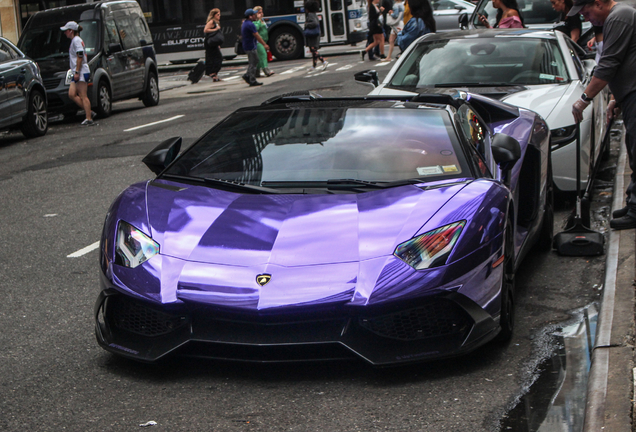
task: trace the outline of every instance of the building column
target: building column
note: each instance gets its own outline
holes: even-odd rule
[[[18,18],[19,10],[19,0],[0,0],[0,35],[17,45],[20,33],[20,26]]]

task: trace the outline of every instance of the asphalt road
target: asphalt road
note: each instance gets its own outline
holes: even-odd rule
[[[270,365],[236,364],[214,361],[174,359],[157,365],[140,364],[117,357],[98,348],[94,336],[93,306],[98,293],[98,250],[68,256],[98,242],[103,221],[110,202],[129,184],[153,177],[140,159],[158,143],[171,136],[183,136],[185,147],[235,108],[259,103],[282,92],[310,89],[325,95],[363,95],[370,89],[353,82],[353,73],[371,67],[371,62],[362,63],[356,55],[329,58],[331,65],[325,72],[307,73],[308,60],[271,64],[277,75],[263,79],[265,86],[251,89],[235,76],[245,68],[224,68],[226,81],[213,88],[208,81],[164,91],[159,106],[145,109],[140,101],[117,102],[113,115],[91,128],[80,128],[81,118],[53,123],[47,136],[27,141],[18,133],[0,134],[0,423],[0,431],[135,431],[151,420],[157,423],[150,430],[179,431],[427,431],[498,431],[500,421],[536,377],[538,364],[551,352],[551,333],[557,324],[569,320],[575,310],[599,299],[605,258],[562,258],[554,252],[528,256],[517,276],[517,328],[512,342],[507,345],[490,344],[462,358],[389,369],[374,369],[360,362]],[[594,208],[598,220],[607,215],[612,188],[597,190]],[[183,73],[173,72],[160,78],[161,84],[185,85]],[[570,209],[562,204],[555,223],[559,230]],[[172,120],[132,130],[126,130],[166,119]],[[388,70],[387,66],[379,66],[381,78]],[[596,221],[595,229],[606,230],[604,224]]]

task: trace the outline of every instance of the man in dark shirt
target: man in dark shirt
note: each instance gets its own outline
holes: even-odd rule
[[[256,73],[258,69],[258,65],[257,42],[260,42],[267,51],[269,47],[258,33],[257,29],[253,22],[257,20],[257,13],[252,9],[247,9],[244,14],[245,18],[241,28],[242,44],[244,50],[248,58],[248,67],[246,72],[243,76],[243,79],[251,86],[258,86],[263,84],[260,82],[256,81]]]
[[[631,180],[627,190],[627,204],[624,208],[614,211],[610,226],[615,229],[625,229],[636,228],[636,84],[636,25],[636,9],[624,4],[618,4],[613,0],[575,0],[574,6],[567,15],[572,16],[580,13],[595,26],[603,25],[603,50],[590,82],[579,100],[575,102],[572,109],[575,121],[581,122],[584,111],[596,95],[608,84],[614,99],[608,104],[607,113],[608,122],[618,113],[618,107],[622,110],[626,134],[625,139],[631,171]]]

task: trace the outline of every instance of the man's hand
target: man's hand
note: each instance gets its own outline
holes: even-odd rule
[[[616,106],[616,102],[613,98],[608,104],[606,114],[606,121],[608,126],[612,120],[617,116],[620,114],[620,107]]]
[[[572,113],[574,117],[576,123],[580,123],[582,121],[583,117],[583,112],[590,104],[590,102],[583,101],[582,99],[579,99],[573,104],[572,109]]]

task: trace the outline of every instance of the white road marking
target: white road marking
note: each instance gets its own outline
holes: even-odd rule
[[[355,65],[352,64],[348,64],[350,65],[346,65],[341,67],[335,70],[337,71],[346,70],[351,68]]]
[[[237,79],[240,77],[238,76],[230,76],[232,77],[223,78],[223,81],[228,81],[232,80]]]
[[[375,64],[375,67],[381,67],[391,65],[392,62],[388,61],[384,61],[386,62],[379,62]]]
[[[301,70],[305,68],[307,66],[300,66],[282,72],[279,74],[290,74]]]
[[[100,242],[98,241],[77,251],[67,256],[67,258],[75,258],[80,257],[98,248]]]
[[[148,127],[162,123],[171,121],[185,116],[183,115],[178,115],[167,119],[158,121],[143,125],[131,128],[124,130],[125,132],[130,131],[137,130],[143,128]]]

